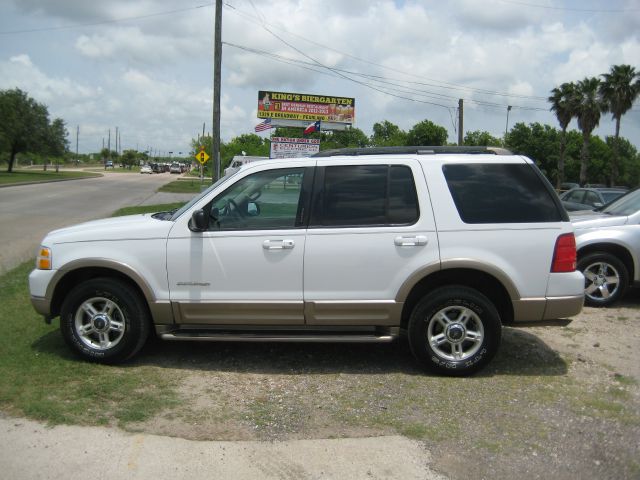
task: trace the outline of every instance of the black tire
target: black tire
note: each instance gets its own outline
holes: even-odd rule
[[[61,307],[60,326],[63,337],[69,346],[84,359],[95,362],[114,364],[127,360],[140,350],[149,335],[150,321],[147,306],[138,293],[125,283],[111,278],[97,278],[76,286],[66,297]]]
[[[606,307],[611,305],[617,301],[626,293],[629,283],[629,276],[628,271],[623,262],[613,255],[606,252],[593,252],[579,259],[577,267],[585,276],[585,304],[594,307]]]
[[[491,301],[477,290],[463,286],[450,286],[440,288],[428,294],[419,301],[411,313],[408,326],[408,339],[413,355],[422,366],[435,373],[453,376],[463,376],[472,374],[483,368],[495,355],[500,344],[502,329],[499,313]]]

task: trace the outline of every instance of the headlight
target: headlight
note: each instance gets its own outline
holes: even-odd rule
[[[36,265],[37,269],[42,270],[51,270],[52,266],[52,262],[51,249],[47,247],[41,246],[38,252],[36,261]]]

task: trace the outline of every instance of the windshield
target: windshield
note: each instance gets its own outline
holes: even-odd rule
[[[235,175],[237,172],[233,174],[224,176],[205,190],[200,193],[179,209],[174,212],[170,219],[172,221],[174,221],[201,199],[208,194],[219,185]]]
[[[635,213],[640,210],[640,189],[638,189],[625,195],[616,200],[602,209],[602,212],[611,215],[627,216]]]

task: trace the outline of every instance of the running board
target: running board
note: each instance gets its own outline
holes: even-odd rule
[[[274,331],[254,332],[244,332],[236,331],[230,332],[208,331],[177,331],[160,334],[160,339],[174,341],[205,341],[228,342],[289,342],[312,343],[389,343],[396,339],[398,335],[390,333],[387,328],[387,332],[378,334],[374,332],[364,334],[360,332],[351,334],[342,332],[330,333],[322,333],[316,332],[302,333],[298,331],[289,333]]]

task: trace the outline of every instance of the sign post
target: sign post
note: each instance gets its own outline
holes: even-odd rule
[[[209,156],[206,152],[203,145],[202,147],[201,145],[200,149],[195,155],[196,161],[197,159],[200,164],[200,172],[201,188],[204,180],[204,164],[208,161],[210,157]]]

